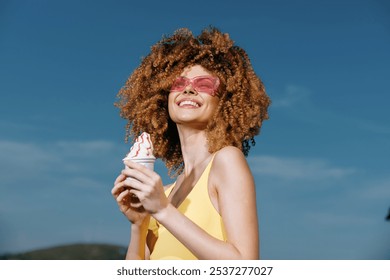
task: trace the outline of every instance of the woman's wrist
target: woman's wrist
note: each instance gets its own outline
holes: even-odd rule
[[[171,210],[172,206],[173,208],[172,204],[169,203],[168,205],[157,212],[153,214],[152,213],[153,218],[157,220],[158,222],[163,223],[167,216],[168,218],[169,216],[168,212]]]
[[[147,230],[149,226],[150,216],[146,218],[141,222],[139,223],[131,223],[131,232],[134,233],[140,233]]]

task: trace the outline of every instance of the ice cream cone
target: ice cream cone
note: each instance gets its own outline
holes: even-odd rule
[[[134,144],[131,148],[129,153],[128,154],[123,160],[123,162],[128,161],[132,161],[143,165],[150,170],[154,171],[154,164],[156,159],[153,154],[153,147],[152,143],[150,139],[150,135],[144,132],[137,138]],[[130,181],[135,179],[129,178],[125,179]],[[128,168],[126,164],[124,168]]]

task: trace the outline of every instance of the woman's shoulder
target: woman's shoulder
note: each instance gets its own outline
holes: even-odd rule
[[[221,186],[225,190],[230,189],[234,190],[236,186],[240,186],[243,182],[247,182],[252,181],[252,175],[249,167],[245,157],[242,151],[235,147],[231,146],[227,146],[218,151],[215,155],[210,177],[211,179],[211,183],[216,187],[217,191]],[[233,188],[229,188],[230,185]]]
[[[245,156],[244,155],[242,151],[236,147],[232,146],[227,146],[223,148],[216,152],[214,159],[214,164],[221,165],[226,165],[230,166],[236,164],[234,163],[246,162]]]
[[[242,151],[235,147],[231,146],[227,146],[216,152],[213,163],[212,167],[212,171],[217,177],[222,176],[226,178],[234,174],[248,171],[248,167],[246,159]]]

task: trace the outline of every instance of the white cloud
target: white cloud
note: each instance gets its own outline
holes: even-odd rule
[[[365,184],[365,187],[360,187],[357,191],[353,193],[356,197],[367,200],[376,200],[381,199],[387,201],[388,201],[390,207],[390,178],[386,178],[384,179],[380,179],[373,181],[372,180],[369,184]]]
[[[315,180],[319,180],[335,178],[340,178],[354,173],[356,169],[338,167],[330,165],[327,161],[321,159],[301,158],[287,158],[272,156],[257,156],[253,157],[249,157],[248,160],[253,173],[256,174],[266,175],[276,177],[283,179],[292,179]]]
[[[283,109],[290,108],[300,108],[294,114],[294,118],[299,118],[301,121],[322,125],[326,123],[332,124],[336,127],[350,127],[352,126],[360,130],[366,131],[377,134],[386,135],[390,135],[390,126],[385,121],[371,120],[366,118],[362,118],[361,115],[351,115],[339,112],[334,110],[330,107],[319,106],[311,101],[311,96],[316,93],[303,86],[290,84],[286,86],[282,92],[276,92],[276,94],[272,96],[272,108]],[[304,117],[299,117],[301,115]]]
[[[112,142],[101,140],[97,140],[93,141],[60,141],[55,143],[54,147],[58,149],[60,153],[65,155],[88,156],[92,156],[107,153],[113,150],[115,146]]]
[[[22,131],[33,131],[37,129],[37,126],[23,122],[24,123],[17,123],[13,121],[0,120],[0,127],[1,131],[17,130]]]
[[[100,185],[99,189],[103,189],[108,186],[107,185],[98,180],[88,177],[78,177],[77,176],[70,178],[67,182],[67,184],[71,187],[81,188],[90,189],[95,188]]]
[[[49,169],[56,164],[56,159],[55,155],[47,152],[44,148],[32,143],[25,143],[6,141],[0,141],[0,163],[1,187],[10,182],[23,181],[27,178],[31,179],[35,177],[39,174]]]
[[[0,233],[0,237],[6,240],[6,246],[0,242],[0,251],[5,250],[16,251],[36,247],[47,246],[48,242],[55,243],[62,243],[68,240],[80,240],[84,228],[92,229],[88,232],[91,239],[96,241],[100,235],[93,234],[93,229],[99,228],[102,221],[114,219],[112,210],[118,210],[110,192],[115,178],[123,167],[122,158],[127,149],[125,145],[102,140],[94,141],[67,141],[40,143],[9,141],[0,141],[0,213],[5,214],[0,217],[1,224],[7,227]],[[28,220],[24,219],[27,212],[31,214]],[[121,216],[115,212],[119,220]],[[73,232],[69,233],[70,228]]]
[[[111,152],[115,147],[114,143],[108,141],[99,140],[95,141],[61,141],[53,143],[40,144],[24,142],[0,141],[0,149],[1,155],[0,161],[4,163],[11,162],[23,165],[27,162],[50,162],[59,158],[72,156],[87,157],[91,157]]]
[[[21,183],[31,182],[36,179],[42,180],[45,178],[49,180],[61,173],[62,175],[67,174],[66,178],[69,179],[73,176],[80,177],[80,174],[87,176],[101,172],[102,169],[109,169],[113,166],[113,161],[117,156],[119,162],[124,153],[120,150],[122,146],[118,147],[112,142],[101,140],[95,141],[65,141],[45,143],[29,143],[6,141],[0,141],[0,165],[1,185],[8,184],[14,184],[18,181]]]
[[[352,122],[358,127],[364,130],[374,133],[381,134],[385,134],[389,135],[390,133],[390,127],[388,124],[384,124],[377,122],[372,121],[363,119],[356,118],[351,121]]]
[[[306,103],[311,93],[311,91],[305,87],[293,85],[288,85],[282,94],[278,96],[275,96],[272,100],[272,106],[275,107],[290,107],[296,105],[300,103]]]

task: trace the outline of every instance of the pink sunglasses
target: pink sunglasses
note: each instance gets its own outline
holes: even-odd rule
[[[217,90],[220,83],[219,78],[213,76],[208,75],[204,76],[199,76],[192,78],[191,79],[183,76],[179,76],[174,82],[171,88],[171,91],[182,91],[189,85],[198,92],[200,92],[208,94],[212,96],[215,96]]]

